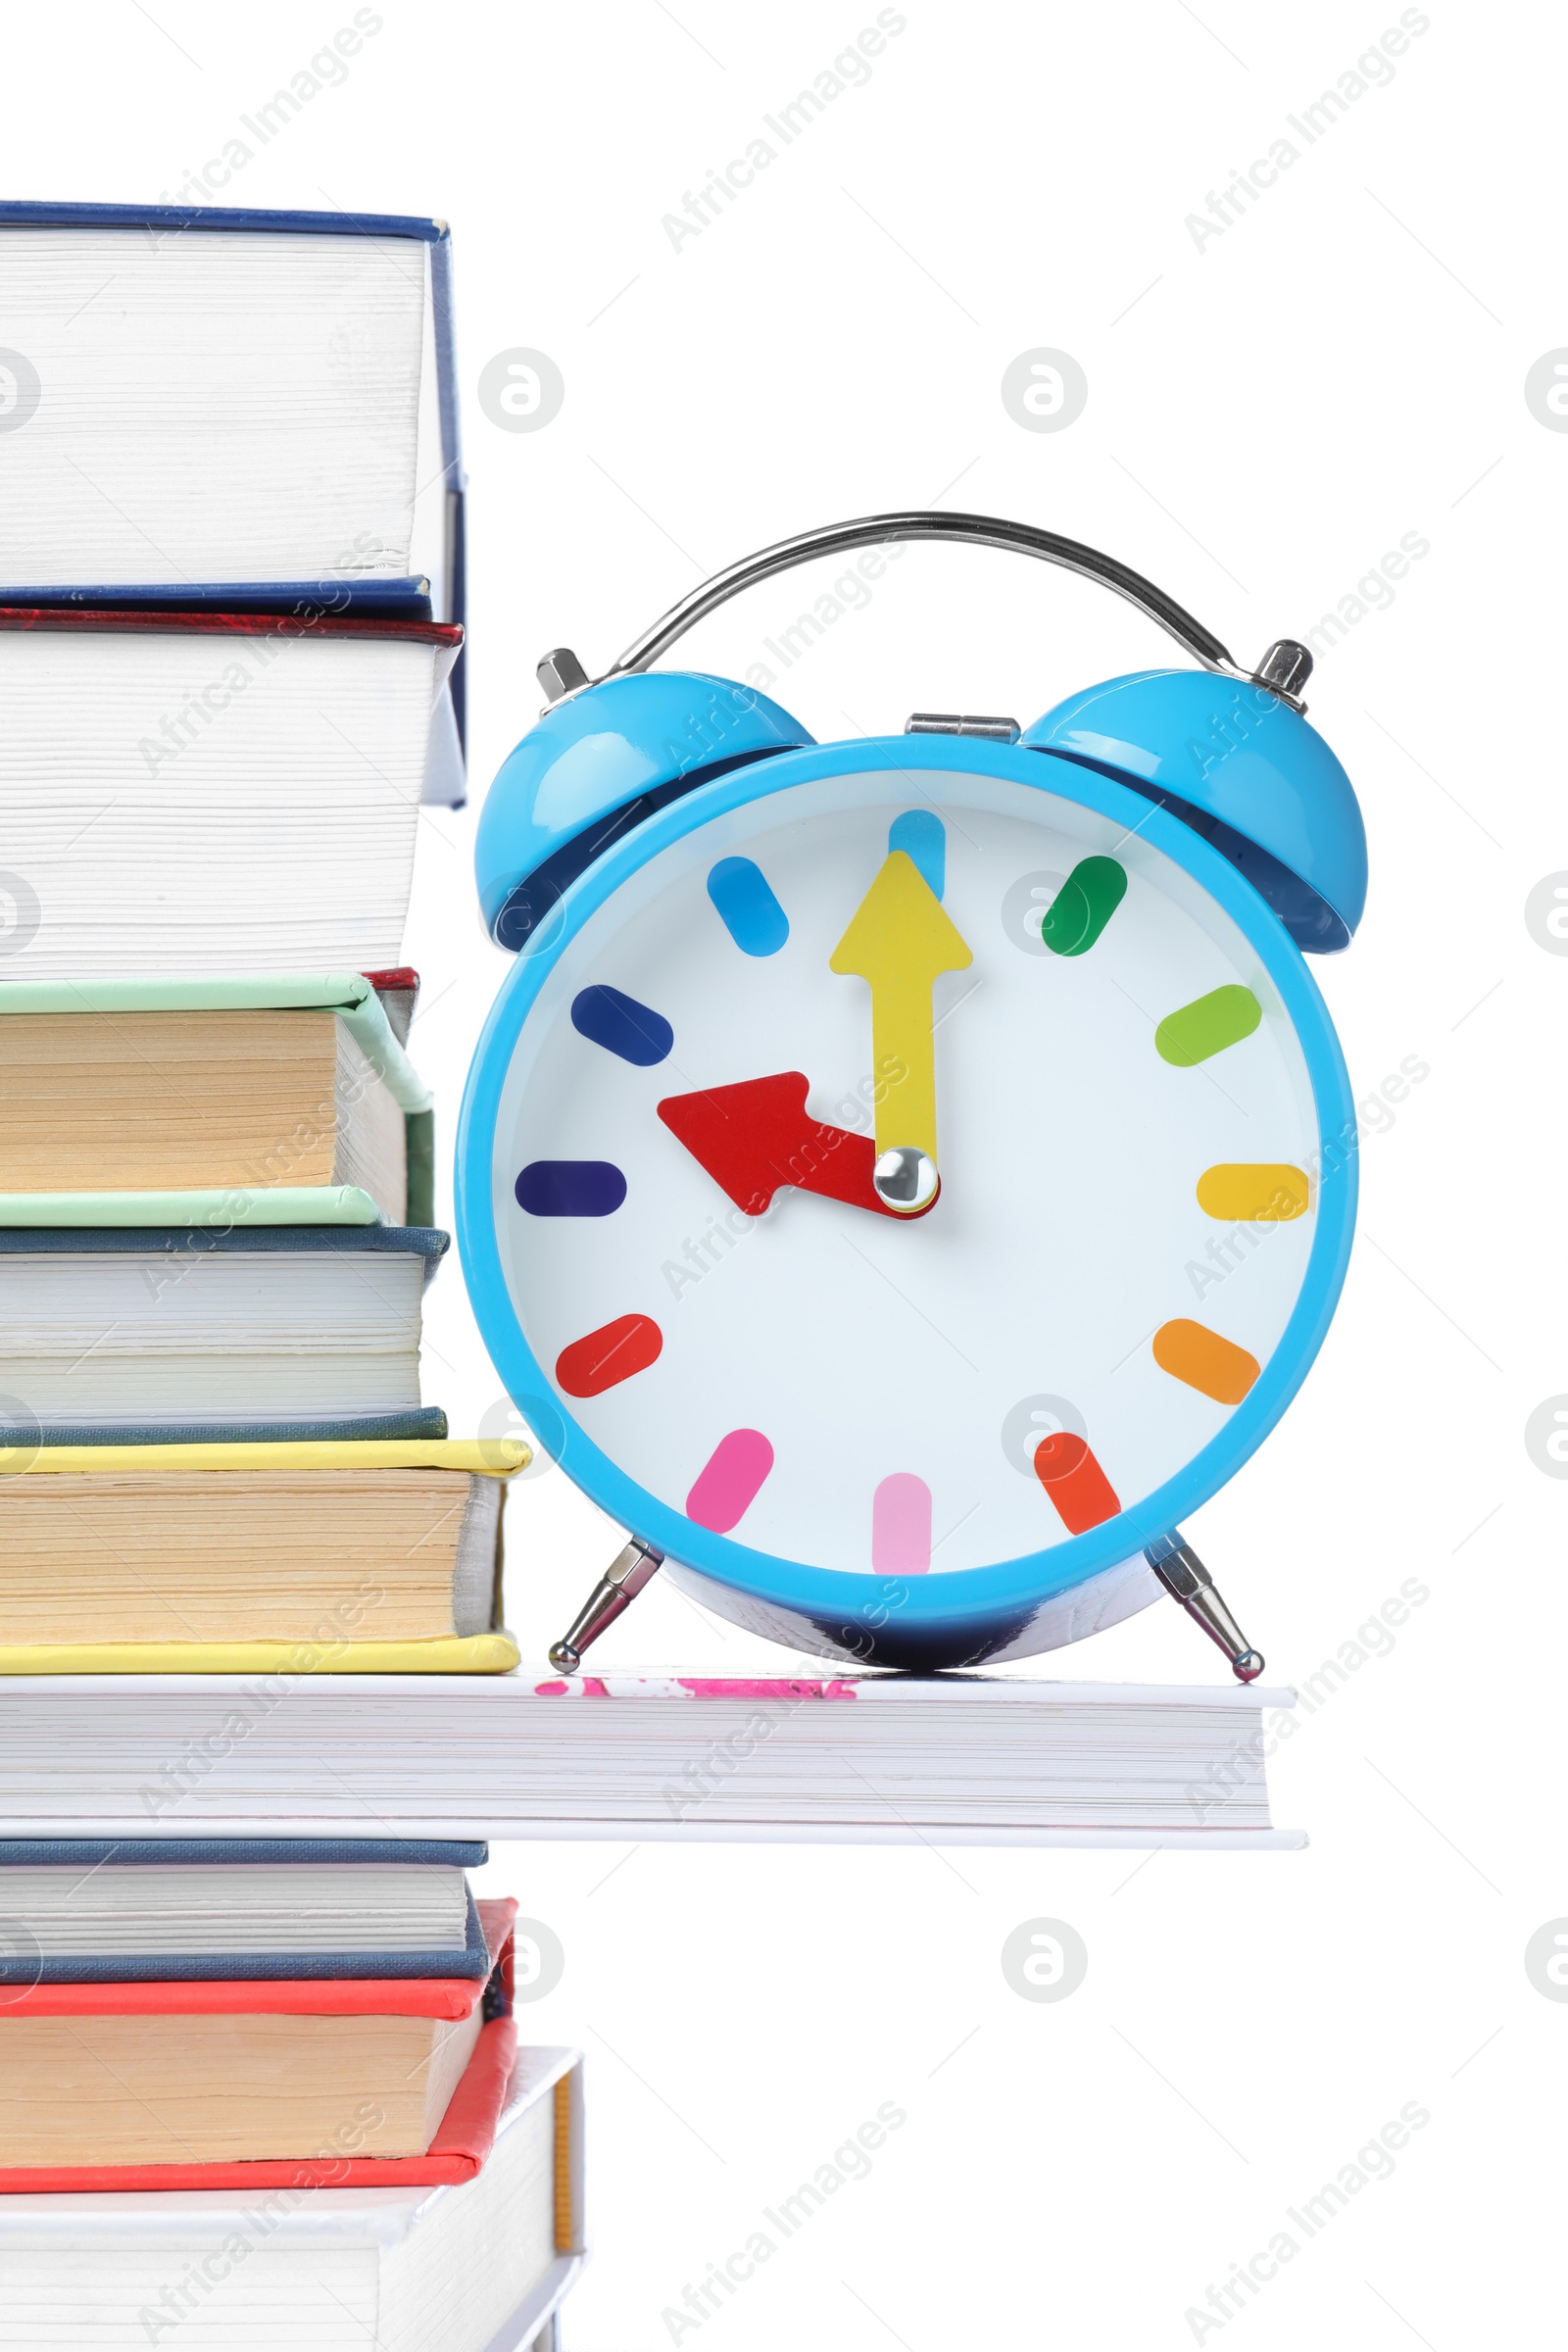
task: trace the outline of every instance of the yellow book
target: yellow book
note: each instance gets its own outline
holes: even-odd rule
[[[506,1482],[532,1458],[525,1443],[502,1441],[386,1441],[41,1447],[20,1473],[0,1482],[0,1673],[505,1672],[518,1664],[518,1648],[502,1624],[502,1521]]]

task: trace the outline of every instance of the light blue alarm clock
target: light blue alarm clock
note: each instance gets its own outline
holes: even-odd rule
[[[597,683],[564,651],[539,666],[554,705],[501,767],[478,825],[479,896],[493,936],[518,953],[479,1043],[460,1124],[457,1220],[464,1269],[489,1351],[534,1436],[632,1539],[553,1655],[566,1669],[659,1565],[710,1608],[774,1639],[829,1655],[921,1670],[1024,1655],[1071,1642],[1173,1592],[1248,1679],[1261,1669],[1179,1526],[1244,1465],[1294,1396],[1327,1331],[1350,1250],[1356,1185],[1354,1108],[1336,1034],[1302,956],[1347,946],[1365,901],[1365,838],[1349,779],[1299,708],[1310,655],[1283,640],[1253,674],[1152,584],[1076,542],[987,517],[911,513],[814,531],[750,559],[691,595]],[[1140,672],[1078,693],[1023,731],[1010,719],[918,714],[903,736],[815,745],[782,708],[747,686],[647,664],[738,588],[819,555],[900,539],[960,540],[1041,556],[1104,582],[1158,620],[1203,666]]]

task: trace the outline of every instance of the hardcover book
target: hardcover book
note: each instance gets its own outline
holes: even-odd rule
[[[372,1820],[382,1834],[527,1838],[1217,1847],[1299,1846],[1301,1834],[1273,1826],[1265,1759],[1295,1693],[1259,1688],[1096,1685],[973,1675],[744,1679],[534,1676],[378,1678],[305,1672],[272,1680],[129,1677],[0,1680],[0,1815],[21,1831],[69,1824],[76,1835],[350,1835]]]
[[[89,2310],[93,2352],[145,2352],[149,2342],[198,2352],[318,2352],[327,2345],[405,2352],[517,2352],[539,2342],[581,2267],[584,2226],[582,2064],[573,2049],[520,2048],[478,2176],[458,2186],[259,2185],[248,2181],[172,2193],[84,2192],[0,2196],[0,2352],[81,2352]]]
[[[460,630],[435,623],[336,616],[297,619],[240,613],[0,608],[0,686],[8,720],[0,741],[0,809],[14,907],[7,938],[6,980],[234,975],[396,967],[402,948],[421,793],[430,772]]]
[[[50,1984],[13,1987],[0,2011],[0,2192],[325,2184],[334,2176],[365,2186],[472,2179],[489,2153],[516,2048],[511,2010],[511,1936],[516,1906],[509,1897],[477,1907],[491,1967],[484,1978],[241,1979]]]
[[[0,1132],[0,1225],[145,1226],[203,1222],[427,1225],[433,1214],[433,1145],[430,1103],[369,978],[354,973],[291,978],[77,983],[21,981],[0,990],[0,1091],[9,1108]]]
[[[180,1228],[0,1228],[0,1443],[127,1420],[251,1432],[264,1425],[418,1412],[421,1294],[450,1241],[444,1232],[402,1227],[224,1225],[216,1222]]]
[[[492,1966],[465,1872],[487,1859],[483,1841],[359,1839],[0,1839],[0,1908],[6,1921],[0,1986],[220,1979],[421,1977],[486,1977]]]
[[[0,1480],[0,1674],[284,1672],[307,1655],[335,1672],[496,1672],[516,1666],[519,1652],[503,1624],[503,1509],[507,1481],[532,1458],[522,1441],[17,1446],[12,1475]]]
[[[0,578],[13,602],[93,601],[186,606],[221,601],[254,611],[366,610],[461,622],[464,610],[464,521],[449,228],[416,216],[17,201],[0,206],[0,266],[6,277],[8,330],[25,365],[18,396],[29,406],[26,436],[0,453]],[[463,798],[460,762],[449,772],[442,797]],[[462,737],[460,679],[453,733]]]

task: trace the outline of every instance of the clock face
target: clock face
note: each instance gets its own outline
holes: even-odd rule
[[[1283,938],[1260,907],[1247,928],[1167,850],[1185,831],[1121,789],[1083,779],[1098,808],[1001,771],[1024,759],[1054,782],[1064,769],[1035,755],[992,754],[973,768],[952,748],[807,776],[684,825],[585,913],[568,903],[545,938],[495,1086],[488,1205],[508,1312],[553,1403],[617,1477],[597,1498],[672,1555],[711,1568],[731,1546],[836,1574],[928,1579],[1046,1555],[1128,1513],[1113,1558],[1132,1556],[1171,1523],[1152,1502],[1220,1436],[1299,1331],[1318,1220],[1320,1123],[1307,1054],[1277,981]],[[629,1490],[660,1507],[638,1524]]]

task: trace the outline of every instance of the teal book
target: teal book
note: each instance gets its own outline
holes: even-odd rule
[[[0,1127],[0,1227],[428,1225],[434,1211],[431,1104],[371,979],[352,972],[309,976],[13,983],[0,989],[0,1093],[9,1113]]]

